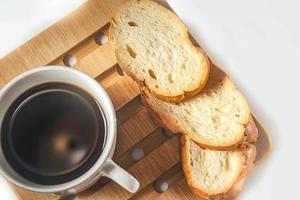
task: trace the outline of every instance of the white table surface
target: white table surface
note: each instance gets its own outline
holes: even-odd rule
[[[20,45],[33,37],[38,33],[52,24],[56,21],[69,13],[84,2],[87,0],[0,0],[0,58],[2,57],[16,48]]]
[[[248,200],[270,200],[295,199],[298,195],[298,183],[300,179],[299,145],[300,135],[297,125],[300,111],[300,80],[299,76],[300,70],[300,14],[299,10],[300,4],[298,0],[253,0],[249,1],[233,0],[168,0],[175,11],[179,15],[215,62],[230,74],[232,78],[247,97],[254,113],[262,122],[270,132],[273,142],[273,152],[267,160],[257,166],[252,175],[247,180],[239,199]],[[24,1],[20,0],[0,0],[0,57],[16,47],[68,12],[70,8],[65,2],[74,2],[75,7],[79,1],[69,0],[53,0],[49,1],[33,0]],[[39,8],[45,8],[45,5],[62,1],[60,9],[50,9],[48,15],[56,15],[50,21],[45,19],[44,12],[39,12]],[[9,190],[3,189],[5,185],[0,183],[0,199],[12,199],[5,195]],[[14,10],[15,5],[26,7],[26,13],[32,13],[25,18],[23,9]],[[35,8],[35,12],[31,10],[32,4]],[[2,8],[3,4],[7,6]]]
[[[239,199],[244,200],[270,200],[299,199],[299,183],[300,177],[299,146],[300,135],[298,125],[300,109],[300,80],[299,76],[300,70],[300,2],[296,0],[253,0],[249,1],[233,0],[168,0],[173,8],[189,27],[193,35],[197,37],[205,49],[216,63],[229,73],[248,99],[253,111],[270,132],[273,142],[273,152],[267,160],[256,167],[251,177],[247,180]]]

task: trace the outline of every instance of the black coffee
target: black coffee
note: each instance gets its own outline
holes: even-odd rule
[[[97,103],[88,93],[75,86],[63,83],[52,83],[38,86],[27,91],[13,102],[5,116],[1,129],[2,135],[1,140],[4,154],[9,163],[20,175],[29,180],[42,184],[57,184],[69,181],[81,175],[93,165],[101,154],[105,133],[104,119]]]

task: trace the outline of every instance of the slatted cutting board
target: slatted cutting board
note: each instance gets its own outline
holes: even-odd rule
[[[38,66],[51,65],[64,65],[64,56],[73,55],[77,61],[74,67],[93,77],[104,87],[111,98],[117,112],[118,124],[118,133],[117,144],[114,159],[119,165],[126,169],[140,181],[141,187],[137,194],[131,194],[112,181],[101,180],[88,190],[76,195],[80,199],[152,199],[200,199],[189,190],[185,182],[180,163],[180,149],[178,136],[167,134],[159,125],[152,121],[141,102],[137,85],[128,76],[123,76],[109,43],[100,43],[94,40],[107,32],[110,17],[115,13],[125,0],[90,0],[78,9],[29,41],[5,57],[0,60],[0,88],[15,76],[27,70]],[[259,129],[258,152],[257,161],[260,161],[270,153],[271,147],[269,136],[260,123],[256,121]],[[12,186],[21,199],[30,200],[46,200],[58,199],[61,197],[30,192]],[[158,179],[167,182],[169,187],[166,192],[160,193],[156,192],[153,185]],[[145,156],[138,160],[133,160],[131,154],[136,149],[142,150]],[[158,1],[168,8],[167,3],[163,0]]]

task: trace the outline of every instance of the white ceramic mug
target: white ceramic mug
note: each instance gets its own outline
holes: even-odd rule
[[[87,75],[75,69],[58,66],[49,66],[45,67],[41,67],[30,70],[18,76],[9,82],[0,92],[0,126],[2,126],[4,115],[14,100],[27,90],[35,86],[47,83],[56,82],[68,83],[79,87],[83,89],[91,95],[97,102],[103,114],[106,128],[105,131],[105,139],[102,152],[95,164],[82,175],[72,180],[65,183],[54,185],[44,185],[33,182],[22,177],[10,166],[5,157],[1,147],[0,150],[0,173],[8,180],[12,183],[24,189],[37,192],[54,193],[64,195],[74,194],[87,188],[96,182],[102,176],[110,178],[129,191],[133,193],[137,191],[139,187],[139,182],[132,176],[112,161],[112,157],[115,148],[117,133],[117,129],[115,111],[109,97],[103,88],[93,79]]]

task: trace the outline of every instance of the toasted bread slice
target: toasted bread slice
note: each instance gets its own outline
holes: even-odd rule
[[[226,147],[224,148],[216,147],[212,149],[219,150],[224,150],[235,149],[239,147],[241,145],[249,143],[253,143],[257,142],[258,136],[258,129],[256,125],[252,116],[252,114],[249,121],[245,126],[245,130],[243,139],[242,143],[236,144],[238,145],[231,146],[227,148]],[[169,128],[165,126],[165,125],[160,118],[158,114],[153,111],[147,104],[144,99],[143,97],[142,100],[143,104],[144,102],[145,107],[150,115],[153,121],[171,132],[172,132]],[[203,145],[201,146],[205,147],[209,147],[211,146]],[[187,135],[186,133],[185,135]]]
[[[179,102],[187,97],[196,95],[204,86],[208,78],[209,70],[209,60],[203,51],[198,47],[194,47],[188,36],[188,30],[178,17],[174,13],[155,2],[147,0],[130,0],[122,6],[117,15],[112,19],[109,34],[109,39],[115,52],[118,63],[125,72],[140,84],[145,85],[153,95],[160,99],[167,101]]]
[[[251,118],[251,115],[249,107],[245,99],[240,92],[236,89],[231,80],[227,77],[225,73],[213,65],[211,68],[209,79],[203,91],[193,97],[178,103],[165,102],[151,95],[145,88],[141,88],[142,92],[143,100],[150,109],[155,112],[166,128],[175,133],[182,133],[187,135],[198,144],[215,149],[225,149],[243,143],[245,129]]]
[[[250,144],[243,146],[243,148],[230,151],[219,151],[204,149],[195,143],[186,136],[182,136],[181,140],[182,146],[182,160],[183,170],[188,184],[195,193],[206,199],[233,199],[238,195],[245,180],[252,170],[256,154],[256,149],[254,145]]]

